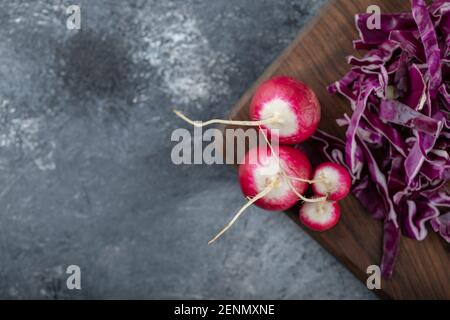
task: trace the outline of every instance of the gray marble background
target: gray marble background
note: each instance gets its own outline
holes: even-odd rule
[[[317,11],[326,0],[228,0],[112,1],[88,0],[71,2],[58,0],[0,1],[0,298],[17,299],[21,298],[66,299],[92,298],[297,299],[320,298],[345,299],[370,299],[375,297],[341,265],[285,216],[252,208],[230,232],[213,247],[206,243],[228,220],[243,201],[234,170],[224,166],[175,166],[170,161],[170,134],[176,127],[185,126],[169,112],[174,104],[196,118],[225,117],[233,104]],[[66,30],[65,7],[70,4],[81,4],[81,31]],[[80,265],[82,273],[82,291],[69,291],[66,287],[66,267],[72,264]]]

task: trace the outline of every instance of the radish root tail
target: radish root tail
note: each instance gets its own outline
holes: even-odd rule
[[[249,207],[254,203],[268,194],[276,185],[276,184],[280,181],[276,180],[270,184],[262,191],[254,197],[247,202],[235,215],[232,220],[228,223],[226,225],[215,237],[208,242],[209,245],[213,243],[217,240],[235,223],[245,210]]]
[[[309,203],[316,203],[325,201],[327,198],[326,196],[318,198],[307,198],[300,194],[294,187],[288,177],[284,175],[284,176],[286,179],[286,181],[291,190],[303,201]]]
[[[230,125],[251,126],[256,126],[272,124],[278,124],[282,123],[282,121],[277,114],[272,117],[264,120],[256,121],[237,121],[231,120],[213,119],[205,122],[201,121],[195,121],[190,119],[178,110],[172,110],[176,115],[188,123],[196,127],[202,127],[207,126],[213,124],[226,124]]]
[[[285,176],[291,180],[299,181],[302,182],[310,184],[320,183],[326,181],[323,179],[319,179],[311,180],[299,178],[297,177],[287,176]]]

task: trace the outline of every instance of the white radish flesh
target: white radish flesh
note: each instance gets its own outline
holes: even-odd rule
[[[340,218],[340,207],[338,203],[334,201],[321,201],[323,202],[309,203],[304,203],[300,209],[299,216],[301,222],[310,229],[316,231],[320,231],[320,232],[328,230],[334,227],[338,222]]]
[[[326,196],[330,200],[337,201],[342,199],[346,197],[350,191],[351,185],[351,178],[346,168],[338,164],[330,162],[319,164],[319,166],[316,169],[313,176],[313,182],[314,182],[312,186],[314,194],[321,196]]]
[[[263,128],[268,130],[269,135],[277,134],[281,144],[296,144],[305,140],[311,136],[317,128],[320,120],[321,110],[318,100],[314,92],[304,83],[293,78],[284,76],[280,76],[271,79],[260,85],[253,96],[250,107],[250,116],[252,120],[258,120],[265,119],[277,116],[280,121],[277,123],[261,124]]]

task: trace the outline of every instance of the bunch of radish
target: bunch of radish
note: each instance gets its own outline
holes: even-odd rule
[[[252,99],[250,107],[250,115],[251,121],[212,120],[205,122],[191,120],[178,111],[174,112],[181,118],[193,125],[199,127],[217,123],[259,127],[270,147],[269,153],[266,148],[256,147],[248,151],[243,162],[239,167],[239,179],[242,192],[248,201],[231,220],[209,243],[213,242],[226,232],[247,208],[253,204],[266,210],[273,211],[282,211],[291,208],[299,201],[303,202],[299,214],[300,221],[306,226],[315,231],[325,231],[335,226],[340,218],[340,208],[337,201],[342,199],[349,193],[351,185],[350,175],[345,168],[335,163],[323,163],[316,168],[314,172],[308,158],[304,153],[290,145],[295,145],[308,139],[317,129],[320,119],[320,105],[314,92],[305,84],[291,77],[279,76],[266,81],[258,87]],[[276,135],[281,145],[276,147],[271,146],[268,138]],[[315,196],[307,199],[304,195],[310,184]],[[254,162],[248,160],[256,157],[260,161]]]

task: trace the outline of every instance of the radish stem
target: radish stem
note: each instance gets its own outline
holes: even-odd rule
[[[201,121],[195,121],[188,118],[184,114],[177,110],[172,110],[176,115],[188,123],[196,127],[202,127],[207,126],[213,124],[227,124],[231,125],[252,126],[256,126],[272,124],[281,124],[283,121],[280,119],[278,114],[276,114],[272,117],[264,120],[256,121],[237,121],[231,120],[213,119],[205,122]]]
[[[312,184],[322,182],[325,180],[323,179],[319,179],[311,180],[299,178],[298,177],[286,176],[288,178],[292,180],[308,183],[308,184]]]
[[[303,196],[299,193],[297,191],[291,183],[289,179],[286,175],[283,174],[283,175],[286,179],[286,181],[291,190],[303,201],[309,203],[316,203],[324,201],[328,198],[327,197],[313,198],[307,198]]]
[[[216,241],[218,239],[231,227],[247,208],[257,201],[265,196],[279,183],[279,179],[277,179],[272,182],[262,191],[254,197],[247,202],[235,215],[232,220],[228,223],[226,225],[215,237],[208,242],[209,245]]]

